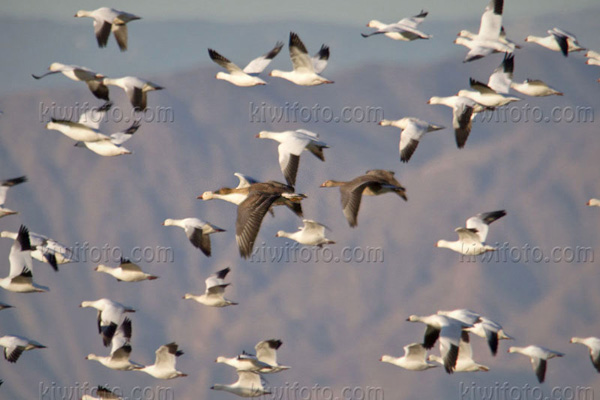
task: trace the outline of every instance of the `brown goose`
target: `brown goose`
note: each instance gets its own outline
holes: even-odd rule
[[[348,182],[328,180],[323,183],[320,187],[339,187],[340,189],[343,212],[351,227],[357,227],[357,217],[362,197],[362,195],[379,195],[390,192],[395,193],[407,202],[407,197],[405,193],[405,188],[395,179],[393,171],[381,170],[368,170],[366,174],[355,178]]]
[[[236,239],[241,257],[247,258],[251,255],[254,243],[263,219],[265,215],[272,205],[279,203],[284,204],[290,208],[298,215],[302,214],[300,202],[306,196],[302,194],[296,194],[293,187],[274,181],[251,184],[248,188],[232,189],[228,189],[232,191],[246,192],[248,197],[238,205],[236,225]]]

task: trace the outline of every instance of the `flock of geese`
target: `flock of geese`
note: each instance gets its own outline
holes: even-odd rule
[[[504,53],[504,60],[490,76],[487,84],[471,78],[470,87],[448,97],[431,97],[427,103],[449,106],[453,113],[453,124],[457,147],[463,148],[471,131],[473,117],[478,113],[521,100],[508,94],[511,89],[527,96],[563,95],[540,80],[513,81],[514,53],[520,46],[507,38],[502,22],[503,0],[491,0],[482,15],[479,33],[462,30],[454,42],[469,49],[464,61],[468,62],[496,53]],[[237,205],[236,238],[241,258],[250,257],[264,217],[276,206],[284,205],[298,216],[303,217],[301,203],[307,196],[294,190],[301,156],[305,150],[324,162],[327,145],[316,133],[303,129],[279,132],[261,131],[255,137],[276,141],[280,168],[286,183],[273,181],[263,182],[236,172],[239,185],[205,192],[197,198],[204,200],[220,199]],[[409,370],[422,371],[442,365],[446,373],[488,371],[488,367],[474,361],[469,334],[486,339],[492,355],[496,356],[500,340],[512,339],[499,323],[465,308],[424,316],[411,315],[407,321],[426,324],[423,341],[404,345],[405,356],[399,357],[384,355],[380,360]],[[85,82],[94,96],[106,101],[105,105],[82,114],[77,121],[52,119],[45,128],[58,131],[76,142],[75,146],[84,147],[102,156],[117,156],[133,153],[122,146],[140,127],[139,121],[122,131],[110,134],[100,131],[99,120],[110,109],[109,86],[117,86],[125,91],[135,112],[143,112],[147,107],[147,92],[163,89],[159,85],[137,77],[110,78],[84,67],[54,62],[46,74],[32,76],[38,80],[47,75],[60,73],[72,80]],[[81,308],[94,308],[97,312],[96,322],[103,346],[111,348],[108,355],[89,354],[86,358],[115,370],[144,372],[158,379],[171,379],[188,375],[176,369],[176,359],[183,353],[175,341],[157,348],[155,364],[143,365],[130,360],[132,349],[132,320],[125,315],[136,310],[107,298],[80,303]],[[2,231],[0,236],[14,240],[9,255],[10,271],[8,277],[0,279],[0,287],[9,291],[26,293],[50,290],[33,282],[33,258],[58,270],[58,265],[77,261],[68,247],[48,237],[31,232],[23,224],[17,232]],[[276,353],[283,343],[278,338],[260,341],[255,347],[256,355],[245,352],[231,357],[218,357],[216,361],[235,368],[239,379],[231,385],[215,384],[210,389],[226,391],[242,397],[256,397],[270,393],[261,375],[281,372],[291,368],[278,363]],[[406,190],[394,176],[394,171],[375,169],[345,181],[327,180],[320,187],[339,187],[342,211],[350,227],[357,227],[359,210],[363,195],[372,196],[392,193],[407,201]],[[329,47],[325,44],[311,57],[299,36],[291,31],[288,46],[293,69],[289,71],[272,70],[268,76],[283,78],[297,85],[310,86],[334,83],[320,75],[326,67],[330,56]],[[506,215],[505,210],[480,213],[467,219],[465,226],[454,229],[459,236],[457,241],[439,240],[436,245],[466,255],[476,255],[497,249],[485,244],[490,224]],[[268,84],[259,76],[281,51],[284,43],[278,42],[271,50],[250,62],[242,69],[213,49],[208,49],[209,58],[228,72],[217,72],[216,78],[243,88]],[[128,42],[127,24],[141,18],[133,14],[104,7],[91,11],[79,10],[74,16],[92,18],[98,47],[106,47],[112,32],[121,51],[127,50]],[[446,128],[412,117],[382,121],[378,125],[395,127],[401,130],[399,147],[400,161],[409,162],[424,134]],[[366,38],[380,34],[394,40],[409,41],[433,37],[417,29],[429,13],[422,11],[417,15],[389,24],[372,19],[367,25],[372,31],[361,35]],[[212,253],[210,235],[226,231],[199,218],[165,219],[163,225],[182,228],[191,244],[209,258]],[[204,293],[199,295],[187,293],[182,297],[210,307],[225,307],[239,304],[225,298],[229,267],[208,276]],[[295,232],[279,231],[276,236],[290,239],[306,246],[332,245],[336,242],[326,237],[327,227],[319,222],[303,218],[303,225]],[[525,40],[565,55],[583,50],[575,36],[559,28],[552,28],[546,37],[528,36]],[[524,347],[511,346],[507,352],[521,354],[530,358],[539,383],[545,380],[547,360],[562,357],[563,353],[535,345]],[[127,259],[122,259],[117,267],[99,264],[94,270],[113,276],[119,281],[132,282],[158,279]],[[41,343],[19,336],[2,336],[0,340],[6,361],[15,363],[24,351],[45,348]],[[23,176],[2,181],[0,187],[0,218],[18,213],[4,206],[9,189],[28,180]],[[572,337],[571,342],[588,346],[593,365],[600,373],[600,339]],[[83,399],[116,398],[109,389],[99,386],[95,397],[87,394]],[[589,50],[586,55],[589,65],[600,65],[600,54]],[[439,356],[427,353],[439,342]],[[587,205],[600,207],[600,199],[591,199]],[[11,305],[0,303],[0,309],[11,309]]]

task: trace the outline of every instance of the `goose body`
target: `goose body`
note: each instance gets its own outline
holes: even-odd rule
[[[375,28],[376,30],[368,34],[360,33],[365,38],[373,35],[382,34],[394,40],[407,41],[412,41],[418,39],[428,39],[433,36],[424,33],[416,28],[422,22],[429,13],[422,10],[419,14],[412,17],[402,19],[395,23],[389,24],[385,24],[377,20],[371,20],[366,27]]]
[[[513,346],[508,349],[508,353],[517,353],[529,357],[534,371],[539,382],[539,383],[543,383],[545,379],[547,360],[557,357],[563,357],[565,354],[536,345],[531,345],[526,347],[521,347]]]
[[[215,307],[224,307],[239,304],[224,298],[225,288],[231,284],[229,283],[225,283],[224,279],[230,271],[229,267],[226,268],[215,273],[210,276],[205,280],[206,288],[205,293],[199,296],[196,296],[188,293],[182,298],[187,299],[191,299],[208,306]]]
[[[0,287],[9,291],[21,293],[40,292],[45,292],[49,290],[48,288],[37,284],[33,282],[32,265],[32,259],[31,252],[33,248],[30,243],[28,228],[21,224],[17,237],[15,238],[9,254],[9,260],[10,268],[8,277],[0,279]]]
[[[195,218],[186,218],[182,219],[167,219],[163,222],[163,226],[174,226],[183,228],[187,237],[192,245],[202,251],[207,257],[211,257],[211,243],[209,235],[220,232],[225,232],[225,230],[202,220]]]
[[[39,343],[21,336],[7,335],[0,337],[0,346],[4,348],[4,357],[8,362],[12,363],[16,363],[19,358],[24,351],[28,351],[34,349],[41,349],[47,347]]]
[[[140,17],[130,13],[106,7],[102,7],[91,11],[83,10],[79,10],[74,17],[86,17],[93,18],[95,35],[100,48],[106,47],[111,30],[121,51],[127,51],[128,38],[127,23],[136,20],[141,19]]]
[[[447,248],[464,255],[478,255],[490,251],[495,251],[495,248],[486,244],[485,243],[489,229],[489,224],[502,217],[507,214],[505,210],[500,210],[491,212],[481,213],[468,219],[466,223],[466,227],[458,227],[455,230],[459,237],[457,241],[452,242],[444,240],[439,240],[435,247]]]
[[[153,280],[158,279],[158,277],[144,272],[142,270],[138,265],[126,259],[121,258],[120,265],[114,268],[103,264],[98,265],[95,269],[95,271],[102,272],[111,275],[119,281],[132,282],[136,282],[146,280]]]
[[[489,367],[478,363],[473,360],[472,355],[472,349],[470,344],[461,340],[459,344],[459,348],[458,357],[454,371],[455,372],[475,372],[482,371],[486,372],[489,371]],[[431,354],[433,355],[429,355],[428,360],[437,362],[441,365],[444,365],[444,361],[441,357]]]
[[[427,352],[421,343],[413,343],[403,347],[405,355],[401,357],[395,357],[388,355],[383,355],[380,360],[380,361],[392,364],[405,369],[415,371],[423,371],[428,369],[437,367],[437,365],[433,363],[429,363],[427,359]]]
[[[527,42],[532,42],[553,51],[561,52],[566,58],[570,52],[582,51],[587,50],[580,46],[577,39],[574,35],[559,28],[554,28],[547,31],[548,36],[542,37],[531,35],[527,36],[525,40]]]
[[[87,68],[74,65],[68,65],[57,62],[53,62],[49,67],[46,73],[38,76],[33,74],[31,75],[36,79],[40,79],[48,75],[59,73],[61,73],[68,78],[74,81],[78,81],[85,82],[93,95],[97,98],[108,101],[109,99],[109,88],[103,84],[101,80],[104,78],[104,75],[98,73]]]
[[[225,391],[241,397],[259,397],[265,395],[271,394],[271,392],[265,389],[264,383],[259,373],[247,371],[237,371],[238,379],[235,383],[228,385],[220,384],[216,384],[211,387],[212,390],[216,390]]]
[[[100,356],[93,354],[89,354],[85,359],[97,361],[108,368],[116,370],[130,371],[133,370],[143,368],[144,366],[129,360],[132,349],[130,343],[132,331],[131,320],[125,318],[112,339],[112,344],[110,356]]]
[[[431,124],[419,119],[410,117],[406,117],[398,120],[387,120],[385,119],[379,122],[379,126],[392,126],[401,129],[399,147],[400,160],[403,162],[408,162],[415,151],[421,139],[426,133],[444,129],[446,127]]]
[[[80,305],[81,308],[95,308],[97,311],[97,326],[105,347],[109,346],[113,338],[119,327],[123,323],[124,317],[124,313],[136,311],[132,308],[106,298],[103,298],[95,301],[83,301]]]
[[[136,368],[136,370],[146,373],[158,379],[172,379],[180,377],[185,377],[188,375],[175,369],[176,362],[176,358],[184,354],[183,351],[178,350],[178,345],[173,342],[159,347],[155,352],[156,356],[154,364],[140,368]]]
[[[325,237],[325,231],[327,227],[315,221],[304,219],[303,221],[304,225],[298,228],[300,231],[294,232],[277,231],[276,237],[283,237],[291,239],[301,244],[312,246],[318,246],[320,247],[326,244],[335,244],[335,242]]]
[[[460,96],[441,97],[435,96],[429,99],[426,104],[443,105],[451,108],[453,113],[453,126],[455,133],[456,144],[458,148],[463,148],[465,145],[472,128],[472,120],[476,114],[483,111],[487,108],[468,97]]]
[[[590,359],[595,369],[600,373],[600,338],[594,337],[581,338],[577,337],[570,338],[570,343],[581,344],[588,347],[589,351]]]
[[[144,111],[147,107],[147,92],[162,90],[163,87],[149,81],[137,77],[129,76],[125,77],[117,78],[102,78],[102,84],[109,86],[117,86],[124,90],[128,97],[135,111]]]

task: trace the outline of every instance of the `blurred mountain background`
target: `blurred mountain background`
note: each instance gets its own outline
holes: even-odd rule
[[[462,65],[467,50],[451,43],[459,29],[477,30],[479,19],[436,22],[434,10],[421,27],[435,38],[403,44],[383,37],[361,38],[367,27],[297,21],[233,24],[197,21],[137,21],[129,25],[129,51],[120,54],[112,37],[107,49],[97,49],[89,20],[63,24],[54,21],[2,19],[0,46],[5,56],[0,64],[0,180],[27,174],[29,181],[10,190],[5,205],[21,214],[0,219],[0,230],[17,230],[20,224],[79,249],[81,262],[62,266],[57,274],[35,261],[35,282],[51,287],[49,294],[0,293],[0,300],[17,308],[0,312],[0,334],[19,334],[40,342],[49,348],[25,353],[15,365],[0,361],[2,399],[57,398],[58,388],[105,384],[128,393],[135,387],[172,387],[175,398],[232,398],[230,394],[210,391],[211,384],[235,382],[233,369],[213,362],[218,355],[232,356],[266,338],[282,338],[279,361],[293,369],[267,377],[270,386],[330,387],[338,398],[343,388],[381,388],[387,399],[455,398],[466,385],[489,387],[507,381],[511,386],[538,385],[527,359],[505,353],[509,345],[537,344],[567,353],[566,358],[549,361],[545,394],[553,387],[600,387],[586,349],[568,343],[571,336],[599,336],[598,260],[600,213],[584,205],[589,198],[600,196],[598,173],[600,165],[598,68],[585,65],[583,54],[562,55],[522,41],[527,34],[542,34],[554,25],[575,32],[583,46],[599,50],[598,6],[584,11],[505,21],[509,37],[523,45],[515,56],[515,80],[541,79],[566,94],[562,97],[526,98],[514,104],[508,121],[487,122],[477,117],[465,149],[456,149],[449,108],[425,104],[432,95],[449,96],[468,86],[469,76],[484,81],[503,59],[500,54]],[[304,216],[329,225],[335,256],[345,247],[382,248],[383,260],[342,262],[279,262],[240,259],[235,241],[235,206],[226,202],[196,200],[203,191],[238,184],[233,172],[241,172],[262,180],[281,180],[276,143],[253,138],[260,130],[314,130],[328,145],[325,164],[308,154],[302,156],[296,189],[309,197],[303,202]],[[126,146],[135,154],[107,159],[73,145],[74,141],[44,127],[54,111],[84,104],[100,105],[83,84],[55,75],[36,81],[28,75],[41,73],[54,61],[86,66],[112,77],[136,74],[166,88],[149,94],[149,108],[168,107],[173,119],[146,121]],[[501,342],[498,357],[492,358],[484,340],[472,338],[475,360],[490,367],[490,373],[446,375],[441,368],[415,374],[378,361],[382,354],[402,355],[402,346],[421,340],[425,326],[404,321],[411,314],[425,315],[452,308],[470,308],[503,324],[515,343]],[[312,54],[324,43],[331,46],[330,67],[322,74],[336,83],[307,89],[267,76],[268,86],[243,89],[213,78],[220,69],[207,58],[206,48],[214,48],[240,65],[267,51],[278,39],[287,42],[288,31],[296,30]],[[190,377],[162,382],[142,373],[113,371],[83,358],[89,353],[108,354],[96,332],[95,311],[77,308],[81,301],[106,297],[133,307],[133,361],[151,365],[156,347],[175,340],[185,352],[176,367]],[[454,228],[476,213],[506,208],[508,215],[493,225],[487,242],[519,248],[536,247],[549,257],[553,248],[592,248],[594,259],[576,262],[526,262],[522,251],[510,260],[464,262],[457,253],[433,247],[438,239],[455,240]],[[330,107],[335,116],[345,107],[353,109],[377,108],[387,120],[411,115],[448,128],[426,136],[408,164],[399,163],[397,129],[377,126],[378,120],[349,122],[260,122],[253,118],[252,107],[285,107],[297,102],[299,107]],[[390,169],[407,189],[408,203],[393,195],[363,199],[357,229],[349,229],[339,205],[339,190],[318,188],[325,179],[348,180],[374,168]],[[153,282],[125,283],[93,271],[98,264],[86,247],[120,249],[128,256],[133,248],[170,249],[172,258],[140,261],[141,268],[161,277]],[[190,245],[181,229],[161,226],[164,219],[194,216],[228,230],[212,236],[213,257],[207,258]],[[232,269],[227,296],[241,305],[215,310],[181,298],[186,293],[202,293],[206,276],[229,265]],[[256,245],[290,247],[286,239],[274,238],[278,230],[293,231],[302,221],[279,207],[274,218],[266,215]],[[584,121],[536,122],[524,116],[527,107],[547,116],[579,109],[588,110]],[[122,90],[110,87],[112,100],[127,116],[131,108]],[[291,68],[286,47],[268,68]],[[0,240],[0,251],[6,276],[11,240]],[[101,127],[109,133],[126,128],[132,121],[111,121]],[[103,257],[102,262],[115,266],[119,260]]]

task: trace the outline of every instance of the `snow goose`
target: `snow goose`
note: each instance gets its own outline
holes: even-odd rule
[[[45,292],[49,290],[47,287],[41,286],[33,282],[32,267],[32,261],[31,252],[33,249],[30,244],[29,233],[28,229],[23,225],[20,226],[19,232],[11,247],[9,258],[10,268],[8,277],[0,279],[0,287],[10,291],[22,293],[37,292]]]
[[[319,187],[339,187],[343,212],[350,226],[357,227],[357,216],[359,211],[362,195],[379,195],[392,192],[396,194],[407,201],[407,197],[405,192],[405,188],[395,179],[393,171],[379,170],[370,170],[364,175],[359,176],[350,181],[345,182],[343,181],[327,180]]]
[[[89,307],[94,308],[98,311],[97,316],[97,322],[98,330],[102,337],[104,346],[108,347],[123,319],[126,312],[134,312],[136,311],[132,308],[106,298],[103,298],[95,301],[83,301],[79,306],[83,308]]]
[[[95,392],[95,395],[91,394],[86,394],[81,397],[81,400],[122,400],[122,398],[107,388],[102,386],[98,386],[97,388],[92,390],[92,392]]]
[[[280,167],[288,184],[294,187],[295,183],[301,154],[306,149],[322,161],[325,161],[323,151],[324,148],[330,148],[327,144],[318,140],[319,134],[301,129],[293,131],[274,132],[268,131],[262,131],[257,134],[255,138],[267,139],[271,139],[279,142],[278,150]]]
[[[461,36],[457,37],[454,43],[468,47],[470,50],[463,62],[469,62],[486,56],[494,52],[510,52],[514,51],[514,45],[507,44],[505,39],[503,42],[500,38],[502,26],[503,0],[491,0],[484,11],[482,15],[478,34],[470,39]]]
[[[319,58],[317,60],[310,58],[306,48],[296,33],[290,31],[289,48],[290,56],[293,66],[293,71],[283,71],[275,69],[271,71],[270,76],[279,77],[290,81],[298,85],[305,86],[314,86],[324,84],[335,83],[319,75],[314,64]],[[329,51],[327,47],[327,58],[329,55]]]
[[[93,141],[80,141],[75,144],[76,147],[85,147],[97,154],[107,157],[112,157],[121,155],[132,154],[132,152],[121,145],[125,142],[130,139],[140,126],[139,122],[135,121],[129,128],[124,131],[114,133],[107,137]]]
[[[270,369],[271,367],[268,363],[261,361],[254,355],[244,352],[240,355],[233,357],[229,357],[219,356],[214,362],[225,364],[234,368],[238,371],[257,372]]]
[[[144,366],[130,361],[129,359],[132,349],[130,343],[132,332],[131,320],[129,318],[125,318],[112,339],[112,344],[110,356],[98,356],[94,354],[90,354],[84,359],[97,361],[110,369],[128,371],[143,368]]]
[[[259,373],[246,371],[238,371],[238,380],[234,383],[229,385],[219,384],[215,384],[210,388],[213,390],[219,390],[224,391],[243,397],[258,397],[272,393],[264,388],[265,383],[262,379]]]
[[[4,202],[5,204],[7,194],[9,189],[14,186],[27,181],[27,176],[20,176],[22,177],[13,178],[1,181],[0,182],[0,218],[10,215],[18,214],[18,212],[9,209],[4,207]]]
[[[489,367],[475,362],[472,357],[472,349],[471,345],[467,342],[461,340],[459,344],[459,349],[458,356],[455,367],[454,372],[468,372],[489,371]],[[428,361],[434,361],[440,364],[440,365],[444,365],[444,360],[440,357],[432,354],[428,356]]]
[[[475,90],[469,90],[463,89],[458,92],[456,96],[462,97],[466,97],[486,107],[493,108],[498,107],[521,100],[519,97],[507,96],[496,92],[487,85],[470,77],[469,81],[470,87]]]
[[[209,223],[196,218],[186,218],[182,219],[167,219],[163,222],[163,226],[176,226],[184,229],[186,235],[192,245],[202,251],[207,257],[211,257],[211,243],[209,235],[214,233],[225,232],[225,230]]]
[[[239,304],[224,298],[225,288],[231,284],[223,282],[230,270],[229,266],[209,276],[205,281],[206,285],[206,289],[204,294],[197,296],[188,293],[184,295],[183,299],[191,299],[208,306],[215,307],[224,307],[232,305],[236,305]]]
[[[108,101],[109,99],[109,90],[107,86],[102,83],[103,75],[84,67],[73,65],[67,65],[55,62],[48,67],[49,72],[39,75],[32,74],[33,78],[40,79],[51,74],[61,73],[65,76],[74,81],[78,81],[85,82],[92,93],[96,98]]]
[[[147,107],[147,92],[152,91],[163,90],[164,88],[146,80],[137,77],[129,76],[118,78],[103,78],[101,82],[105,85],[110,85],[119,87],[123,89],[127,95],[135,111],[144,111]]]
[[[117,279],[117,281],[136,282],[146,280],[155,280],[159,277],[143,272],[141,267],[127,259],[121,258],[119,266],[114,268],[103,264],[98,265],[95,269],[95,271],[102,272],[110,275]]]
[[[494,357],[497,353],[498,345],[499,340],[512,340],[513,338],[505,333],[501,325],[496,322],[485,317],[480,317],[480,321],[475,323],[474,323],[473,327],[467,328],[465,330],[478,336],[486,339],[491,352]]]
[[[587,49],[580,46],[577,39],[574,35],[559,28],[555,28],[547,31],[548,36],[542,37],[530,35],[525,38],[525,41],[534,43],[553,51],[560,51],[566,58],[569,52],[583,51]]]
[[[586,64],[589,65],[600,66],[600,59],[593,58],[589,58],[586,60]]]
[[[277,42],[274,48],[267,53],[251,61],[243,70],[235,64],[214,50],[209,48],[208,50],[211,60],[227,70],[229,73],[221,72],[217,72],[216,79],[224,80],[241,87],[250,87],[258,85],[266,85],[265,81],[255,76],[262,72],[268,65],[279,53],[283,46],[283,42]]]
[[[91,109],[86,112],[81,114],[77,122],[65,119],[61,120],[52,118],[51,121],[46,124],[46,129],[51,130],[56,130],[62,133],[66,136],[77,141],[92,141],[107,140],[111,138],[99,131],[100,122],[104,117],[106,113],[112,106],[112,102],[106,102],[105,104],[98,108]]]
[[[541,97],[555,95],[562,96],[563,93],[549,86],[541,80],[527,79],[521,83],[513,82],[511,86],[514,90],[529,96],[536,97]]]
[[[406,117],[401,119],[393,121],[385,119],[379,122],[379,126],[392,126],[401,129],[399,146],[400,160],[403,162],[408,162],[418,145],[420,140],[426,133],[443,129],[446,127],[431,124],[419,119],[410,117]]]
[[[563,357],[565,354],[539,346],[531,345],[526,347],[521,347],[513,346],[508,349],[508,353],[518,353],[529,357],[534,371],[539,382],[539,383],[543,383],[545,379],[547,360],[557,357]]]
[[[437,365],[427,362],[427,352],[421,343],[413,343],[403,347],[405,355],[402,357],[395,357],[388,355],[383,355],[380,359],[381,362],[389,363],[408,370],[417,371],[421,371],[437,367]]]
[[[587,203],[588,206],[591,206],[600,207],[600,199],[595,198],[591,198]]]
[[[78,17],[88,17],[94,19],[94,29],[99,48],[106,47],[111,31],[112,31],[119,47],[122,52],[127,50],[128,35],[127,26],[128,22],[141,19],[142,18],[133,14],[106,7],[102,7],[92,11],[80,10],[73,16]]]
[[[366,26],[377,30],[368,34],[361,33],[362,36],[366,38],[373,35],[379,34],[383,34],[388,37],[395,40],[410,41],[418,39],[429,39],[433,36],[423,33],[417,29],[418,25],[423,22],[428,13],[422,10],[419,14],[412,17],[402,19],[396,23],[388,24],[384,24],[376,20],[371,20]]]
[[[183,351],[178,350],[178,345],[174,342],[161,346],[155,351],[156,356],[154,364],[137,369],[135,370],[144,372],[158,379],[172,379],[180,377],[185,377],[188,375],[175,369],[176,362],[176,358],[184,354]]]
[[[444,367],[447,373],[451,374],[456,366],[457,360],[459,353],[459,344],[463,329],[469,326],[460,321],[443,315],[434,314],[427,316],[422,316],[412,315],[406,320],[410,322],[421,322],[426,324],[427,326],[424,336],[423,347],[430,350],[434,345],[439,338],[439,348]]]
[[[0,346],[4,347],[4,357],[8,362],[12,363],[16,363],[19,358],[24,351],[35,349],[41,349],[47,347],[35,341],[19,336],[8,335],[0,337]]]
[[[478,255],[490,251],[495,251],[495,248],[484,243],[489,230],[489,224],[506,215],[506,210],[481,213],[469,218],[466,222],[466,227],[460,227],[455,229],[459,237],[457,241],[451,242],[444,240],[439,240],[435,246],[438,247],[447,248],[464,255]]]
[[[277,202],[282,202],[294,211],[297,215],[301,216],[302,212],[300,203],[306,196],[302,194],[294,193],[294,187],[273,181],[269,182],[253,184],[249,187],[235,190],[248,192],[248,196],[243,202],[238,205],[236,223],[236,239],[241,257],[246,258],[250,257],[257,236],[263,219],[273,204]]]
[[[263,368],[258,372],[265,373],[275,373],[290,369],[291,367],[278,364],[277,359],[277,351],[283,343],[280,339],[270,339],[261,341],[255,345],[256,355],[258,360],[265,363],[269,365],[269,368]]]
[[[321,247],[326,244],[335,244],[335,241],[325,238],[325,230],[329,228],[313,220],[303,219],[304,226],[298,228],[300,231],[294,232],[277,231],[276,237],[283,237],[291,239],[301,244]]]
[[[513,41],[507,38],[506,31],[502,25],[498,39],[499,42],[508,46],[513,51],[522,47]],[[457,36],[473,40],[477,38],[477,34],[471,32],[467,30],[461,30]],[[497,50],[493,52],[498,52]]]
[[[451,108],[453,112],[453,126],[455,133],[456,144],[458,148],[464,148],[472,127],[472,120],[475,114],[483,111],[487,108],[471,99],[467,97],[458,96],[442,97],[434,96],[428,100],[427,104],[433,104],[444,105]]]
[[[585,345],[589,348],[590,358],[593,365],[596,370],[600,373],[600,339],[596,337],[590,337],[584,338],[574,337],[570,339],[570,343],[576,343]]]
[[[47,263],[56,271],[58,270],[58,263],[66,263],[76,261],[73,257],[72,251],[59,243],[45,236],[33,232],[29,232],[30,245],[33,249],[31,253],[32,258],[34,258],[39,261]],[[18,233],[9,231],[0,231],[0,237],[9,238],[13,240],[17,240]]]
[[[460,321],[467,325],[471,326],[480,321],[482,317],[477,313],[473,311],[466,309],[456,309],[450,311],[438,310],[437,314],[452,318]]]

